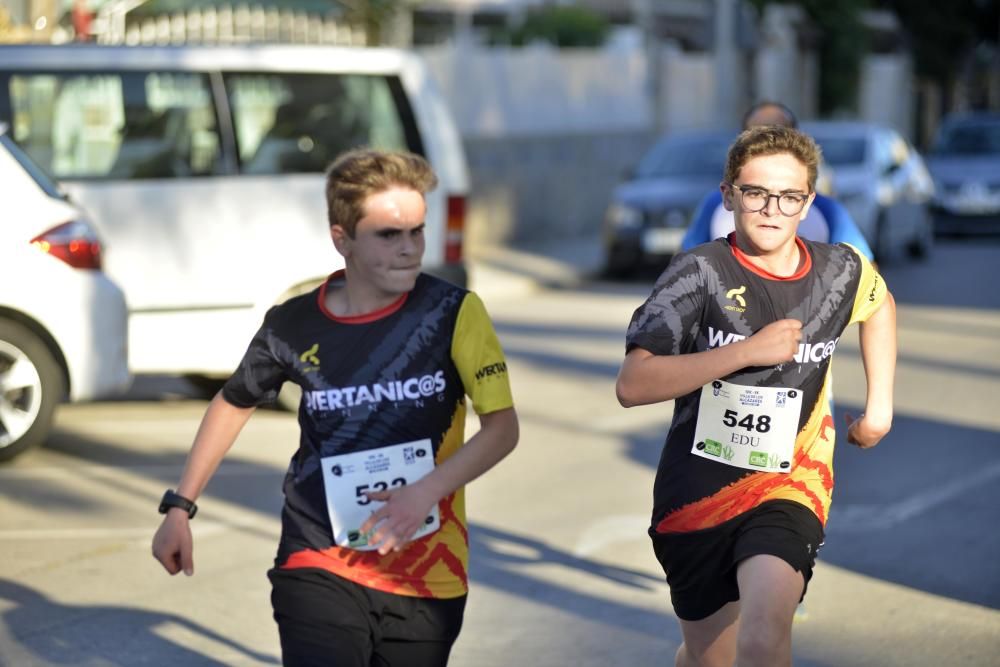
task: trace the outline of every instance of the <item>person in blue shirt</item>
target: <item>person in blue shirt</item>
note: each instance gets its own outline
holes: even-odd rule
[[[817,193],[813,203],[798,229],[798,235],[809,240],[827,243],[848,243],[856,248],[869,259],[873,260],[873,253],[865,238],[846,209],[832,198]],[[682,241],[681,249],[686,251],[698,245],[727,235],[734,230],[735,225],[732,211],[726,210],[722,202],[722,192],[720,188],[706,196],[697,209]],[[784,105],[773,101],[763,101],[752,106],[743,117],[743,129],[764,125],[778,125],[796,128],[798,123],[794,113]]]

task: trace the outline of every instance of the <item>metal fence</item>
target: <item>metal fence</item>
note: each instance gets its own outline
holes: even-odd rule
[[[132,13],[127,3],[113,3],[101,11],[95,19],[94,33],[100,43],[136,45],[272,43],[297,43],[366,46],[366,36],[364,30],[346,23],[341,16],[333,14],[325,16],[270,7],[243,5],[224,5],[156,16],[143,16]]]

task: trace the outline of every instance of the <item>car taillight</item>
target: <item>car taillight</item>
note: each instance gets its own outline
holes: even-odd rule
[[[32,239],[31,244],[37,248],[63,261],[74,268],[83,269],[101,269],[101,244],[94,231],[87,223],[80,221],[72,221],[55,227]]]
[[[457,263],[462,261],[462,245],[464,230],[466,199],[461,196],[449,196],[447,202],[447,209],[448,213],[445,240],[445,262],[450,263]]]

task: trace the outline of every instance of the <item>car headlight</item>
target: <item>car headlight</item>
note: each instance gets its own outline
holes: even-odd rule
[[[639,227],[642,222],[642,212],[632,207],[616,202],[610,205],[607,210],[605,216],[605,222],[607,226],[624,229],[635,228]]]

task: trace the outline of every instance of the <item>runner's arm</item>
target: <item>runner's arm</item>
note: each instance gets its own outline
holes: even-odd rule
[[[197,432],[176,492],[180,495],[193,501],[198,498],[255,409],[251,407],[241,408],[228,403],[219,392],[210,403]],[[177,508],[170,508],[165,516],[153,539],[153,555],[172,576],[183,570],[189,577],[193,572],[192,539],[187,512]]]
[[[674,355],[657,355],[639,347],[632,348],[626,356],[616,382],[616,393],[621,406],[630,407],[671,400],[694,391],[708,382],[749,366],[768,366],[793,360],[801,338],[801,324],[798,320],[785,319],[771,323],[747,339],[705,351]]]
[[[860,323],[860,345],[867,383],[867,395],[864,413],[856,420],[847,414],[848,432],[846,440],[863,448],[874,447],[891,429],[893,413],[893,388],[897,349],[895,304],[891,293],[886,293],[886,297],[881,306],[866,320]]]
[[[438,465],[431,473],[414,483],[394,490],[367,493],[372,499],[387,502],[360,527],[362,534],[376,528],[371,540],[373,544],[379,544],[379,553],[383,555],[404,546],[436,503],[486,472],[513,451],[519,438],[519,424],[515,409],[511,407],[480,415],[481,429],[451,456]]]

